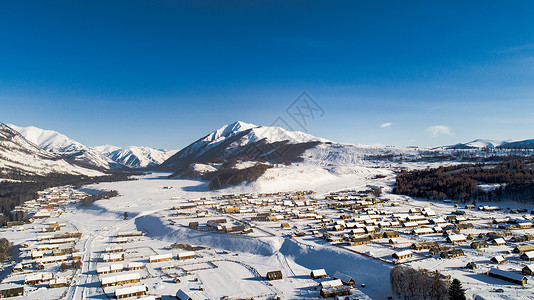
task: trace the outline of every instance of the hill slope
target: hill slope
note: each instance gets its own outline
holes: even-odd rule
[[[22,127],[10,124],[9,126],[17,131],[29,141],[49,152],[67,159],[71,159],[83,165],[103,169],[109,169],[121,167],[120,165],[94,149],[84,145],[58,132],[51,130],[46,130],[35,127],[34,126]]]
[[[43,175],[51,173],[84,174],[82,175],[96,176],[103,175],[103,173],[93,170],[70,164],[60,157],[57,156],[40,148],[26,139],[14,129],[0,122],[0,168],[3,172],[18,171],[25,173]]]
[[[488,148],[511,149],[534,149],[534,139],[524,140],[514,141],[516,140],[493,140],[478,139],[465,143],[461,143],[446,147],[444,148],[453,149],[477,149]]]

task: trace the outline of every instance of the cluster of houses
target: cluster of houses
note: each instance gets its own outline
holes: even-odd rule
[[[162,253],[138,257],[138,254],[132,256],[128,255],[128,245],[123,245],[127,243],[136,250],[140,247],[135,245],[144,234],[138,231],[133,231],[129,232],[120,232],[113,236],[111,236],[108,244],[100,254],[101,258],[97,265],[96,270],[102,288],[107,295],[113,295],[114,298],[119,299],[131,297],[154,297],[149,295],[149,287],[142,282],[147,278],[149,264],[151,269],[159,269],[162,271],[173,267],[172,262],[190,259],[194,259],[197,255],[194,251],[183,251]],[[135,241],[129,239],[137,237]],[[122,239],[126,239],[123,243]]]
[[[75,268],[76,264],[80,264],[82,254],[75,249],[76,244],[81,235],[79,232],[65,232],[51,235],[38,235],[36,241],[23,243],[21,249],[21,253],[22,261],[14,265],[12,272],[7,278],[15,276],[23,275],[23,285],[18,286],[10,284],[4,285],[0,290],[1,297],[12,297],[24,294],[24,286],[28,286],[45,285],[51,289],[55,288],[68,287],[73,277],[69,275],[59,275],[62,273],[56,273],[48,271],[51,266],[59,264],[69,266],[68,268]],[[46,229],[49,226],[57,226],[57,223],[52,222],[44,225]],[[36,231],[40,233],[45,231]]]
[[[4,283],[0,284],[0,298],[14,297],[24,295],[26,286],[44,285],[51,289],[56,288],[69,287],[73,276],[52,272],[51,266],[64,265],[71,269],[81,262],[82,255],[75,247],[82,235],[80,232],[67,229],[67,224],[58,222],[55,217],[63,213],[62,206],[69,203],[73,203],[85,198],[88,194],[78,191],[73,186],[51,187],[38,193],[38,198],[24,202],[21,206],[14,207],[14,211],[19,211],[29,215],[28,221],[11,221],[6,224],[8,229],[20,231],[30,231],[35,234],[35,238],[21,243],[20,248],[22,260],[13,266],[12,273],[5,278],[4,282],[10,282],[10,278],[23,276],[23,284]]]
[[[340,272],[336,272],[332,277],[329,277],[324,269],[311,270],[310,276],[314,279],[325,279],[319,283],[320,291],[320,295],[326,298],[334,297],[338,297],[350,295],[351,291],[351,287],[355,284],[355,280],[351,276],[344,274]]]
[[[34,214],[30,220],[50,217],[50,212],[58,208],[63,205],[76,202],[87,197],[86,193],[76,190],[74,186],[70,186],[53,187],[42,191],[38,191],[37,193],[39,197],[37,199],[26,201],[21,205],[14,208],[14,211],[24,212],[30,214]]]
[[[502,217],[502,209],[497,206],[484,206],[466,205],[462,207],[457,205],[445,214],[439,214],[431,207],[415,207],[383,198],[372,196],[370,192],[340,191],[325,196],[324,201],[312,199],[313,192],[227,195],[210,199],[192,199],[186,204],[182,205],[181,209],[188,208],[198,212],[216,213],[232,216],[234,220],[244,221],[240,229],[245,230],[247,225],[260,225],[264,222],[273,222],[279,225],[282,230],[289,230],[288,234],[295,236],[313,236],[325,239],[330,244],[342,247],[348,247],[357,251],[358,247],[370,244],[391,249],[390,263],[401,263],[410,262],[417,253],[417,259],[437,256],[442,259],[451,259],[467,255],[466,250],[488,251],[490,247],[516,246],[520,254],[517,259],[528,263],[534,259],[534,245],[529,245],[534,239],[534,234],[527,233],[534,225],[532,216],[519,209],[506,211],[513,216]],[[227,220],[214,218],[207,221],[205,225],[190,221],[189,227],[195,229],[207,227],[220,231],[231,232],[225,228]],[[495,255],[489,259],[488,266],[505,264],[510,258],[508,254],[495,250]],[[515,270],[513,274],[520,274],[520,270]],[[525,272],[529,272],[529,267],[525,266]],[[307,224],[303,229],[302,224]]]

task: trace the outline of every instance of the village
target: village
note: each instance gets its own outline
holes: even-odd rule
[[[30,219],[26,222],[12,222],[0,230],[20,251],[14,262],[2,264],[0,297],[63,299],[98,298],[183,299],[303,299],[326,298],[370,299],[367,295],[376,285],[373,280],[338,268],[325,257],[305,266],[295,264],[297,259],[272,250],[266,244],[282,243],[282,248],[331,249],[340,255],[353,255],[383,266],[387,270],[399,265],[438,270],[445,276],[459,278],[468,289],[497,293],[532,293],[529,281],[534,273],[534,240],[533,217],[528,209],[446,202],[422,202],[408,197],[383,193],[379,187],[369,186],[361,190],[344,190],[320,194],[310,191],[244,194],[216,194],[209,197],[174,197],[172,187],[160,187],[158,193],[165,193],[167,200],[155,209],[141,214],[108,217],[80,207],[77,203],[88,194],[66,185],[40,192],[38,198],[15,209],[29,213]],[[89,222],[99,230],[80,229],[80,224],[87,224],[83,214],[102,215],[101,219]],[[388,278],[388,273],[376,275]]]

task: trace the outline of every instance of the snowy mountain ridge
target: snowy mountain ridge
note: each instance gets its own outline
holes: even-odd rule
[[[195,154],[201,155],[211,150],[224,143],[233,140],[227,147],[226,152],[231,153],[236,148],[243,147],[252,143],[256,143],[263,140],[268,143],[272,143],[286,141],[292,144],[310,142],[314,141],[321,142],[330,142],[330,141],[297,131],[290,131],[280,127],[268,126],[260,126],[240,121],[235,122],[224,126],[216,130],[186,147],[177,153],[179,159],[185,157]]]
[[[127,146],[129,147],[119,148],[114,150],[106,153],[101,152],[111,159],[116,162],[124,166],[132,168],[141,168],[150,167],[158,165],[162,163],[171,156],[175,154],[177,150],[154,149],[149,147],[139,146]],[[109,150],[113,149],[108,147],[105,149]]]
[[[131,168],[142,168],[160,164],[177,151],[171,151],[146,147],[129,146],[123,148],[111,145],[105,145],[93,147],[89,147],[62,134],[53,130],[45,130],[34,126],[22,127],[10,124],[8,126],[17,131],[29,141],[50,153],[74,160],[83,164],[92,166],[103,169],[115,169],[123,166]]]
[[[534,148],[534,140],[512,140],[514,139],[506,140],[493,140],[481,139],[477,139],[466,143],[459,143],[451,146],[447,146],[446,148],[455,149],[470,149],[493,148],[501,148],[505,149],[518,148],[525,148],[530,149]]]
[[[7,171],[16,171],[26,173],[42,175],[53,173],[81,174],[91,176],[99,176],[104,174],[95,170],[84,168],[70,163],[53,154],[38,147],[36,144],[29,141],[17,131],[0,122],[0,169]]]
[[[32,126],[22,127],[11,124],[7,125],[17,131],[29,141],[51,153],[65,158],[72,159],[80,163],[102,169],[110,169],[120,167],[117,163],[94,149],[72,139],[56,131],[50,130],[46,130]]]

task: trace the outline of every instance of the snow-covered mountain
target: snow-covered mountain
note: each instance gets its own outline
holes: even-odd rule
[[[10,124],[8,126],[17,131],[30,142],[53,154],[58,155],[64,158],[71,159],[85,166],[106,169],[118,168],[120,165],[98,151],[90,147],[84,145],[58,132],[51,130],[45,130],[33,126],[23,127]]]
[[[108,156],[111,152],[121,149],[122,148],[117,146],[111,145],[103,145],[99,146],[96,146],[92,148],[104,155]]]
[[[99,146],[94,148],[99,150],[108,157],[119,164],[132,168],[142,168],[155,166],[160,164],[178,151],[176,150],[172,150],[156,149],[148,147],[129,146],[129,147],[113,149],[113,146]]]
[[[459,143],[448,147],[448,148],[457,149],[467,149],[486,148],[493,148],[498,147],[502,145],[508,141],[496,140],[477,139],[466,143]]]
[[[42,175],[53,173],[84,174],[84,175],[95,176],[103,175],[103,173],[93,170],[70,164],[62,158],[40,148],[36,145],[28,140],[15,130],[0,122],[0,170],[9,171],[19,171],[25,173],[37,174]]]
[[[220,162],[229,159],[240,159],[260,161],[264,160],[291,161],[298,159],[304,150],[320,143],[326,143],[330,141],[301,132],[295,131],[289,131],[279,127],[265,126],[259,126],[239,121],[224,126],[196,141],[178,152],[160,165],[159,169],[170,171],[177,171],[186,167],[193,163],[209,163]]]
[[[534,149],[534,140],[519,140],[521,141],[513,140],[495,140],[477,139],[466,143],[461,143],[446,147],[452,149],[475,149],[490,148],[513,149]]]
[[[530,140],[526,140],[511,142],[504,143],[504,144],[500,146],[500,148],[507,149],[534,149],[534,139],[528,139]]]

